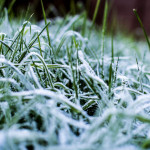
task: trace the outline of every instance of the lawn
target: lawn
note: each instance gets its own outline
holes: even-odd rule
[[[16,19],[9,21],[9,17],[6,10],[3,18],[0,24],[0,150],[97,150],[139,150],[150,149],[150,71],[149,62],[150,52],[147,42],[135,40],[132,36],[128,35],[117,30],[114,35],[112,31],[107,31],[107,5],[106,3],[102,28],[95,25],[96,10],[92,21],[88,20],[85,12],[81,14],[72,16],[68,15],[65,18],[57,17],[51,20],[47,20],[43,7],[43,21],[31,23],[32,17],[26,20],[20,20]]]

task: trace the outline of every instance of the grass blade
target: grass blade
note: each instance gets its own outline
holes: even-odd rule
[[[30,50],[30,48],[31,48],[38,38],[43,32],[50,24],[50,22],[48,22],[45,26],[40,33],[39,32],[37,36],[33,41],[32,40],[28,46]]]
[[[100,4],[101,0],[97,0],[96,6],[93,17],[92,22],[92,23],[88,37],[90,38],[93,27],[94,26],[97,15]]]
[[[103,21],[102,32],[102,44],[101,53],[102,63],[101,67],[102,65],[101,70],[102,68],[102,74],[101,72],[103,78],[104,76],[104,52],[105,38],[106,26],[108,11],[108,1],[106,0],[105,4],[104,15]]]
[[[136,10],[137,9],[133,9],[133,11],[136,17],[137,18],[140,25],[142,29],[147,42],[149,49],[150,52],[150,42],[147,34],[143,24]]]
[[[43,2],[42,0],[41,1],[41,3],[43,15],[45,21],[45,25],[47,25],[47,21],[44,7]],[[50,37],[49,34],[49,30],[48,25],[46,28],[48,41],[49,45],[52,49],[53,54],[54,54],[53,49],[51,45]]]

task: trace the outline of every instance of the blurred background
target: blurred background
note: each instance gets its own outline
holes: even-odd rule
[[[146,31],[150,34],[150,16],[149,18],[150,10],[150,0],[108,0],[109,4],[109,8],[108,25],[110,25],[111,27],[112,21],[112,17],[116,22],[116,26],[120,26],[122,30],[128,31],[131,33],[133,33],[138,36],[142,35],[142,31],[136,17],[135,16],[133,12],[133,8],[137,9],[137,11],[145,27]],[[58,16],[64,16],[69,13],[73,15],[80,13],[86,10],[88,15],[89,19],[92,19],[95,8],[97,1],[98,0],[43,0],[44,5],[46,12],[46,14],[48,18],[52,18]],[[27,13],[31,15],[33,12],[36,19],[36,20],[40,20],[43,19],[41,4],[40,0],[0,0],[0,7],[2,8],[6,7],[7,8],[9,13],[12,17],[23,16]],[[104,8],[105,0],[101,0],[101,2],[96,20],[97,25],[101,25],[102,21]]]

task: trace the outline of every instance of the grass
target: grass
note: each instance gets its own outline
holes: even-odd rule
[[[145,29],[143,24],[136,10],[137,9],[133,9],[133,11],[135,15],[136,16],[139,23],[143,31],[145,37],[147,41],[147,43],[149,47],[150,50],[150,43],[148,37],[148,36]]]
[[[123,150],[129,149],[133,150],[150,149],[150,118],[149,114],[150,108],[150,84],[149,49],[145,42],[135,41],[132,37],[126,36],[120,33],[113,35],[106,33],[106,27],[107,5],[106,3],[104,21],[102,29],[94,26],[93,21],[86,20],[86,14],[76,15],[73,17],[68,15],[64,18],[55,18],[51,23],[47,22],[43,4],[42,5],[44,20],[36,25],[28,21],[24,22],[19,26],[16,21],[9,22],[7,12],[0,25],[1,32],[0,35],[0,130],[0,150],[16,150],[23,149],[28,150],[32,149],[41,150],[82,150],[96,150],[100,149]],[[90,33],[90,39],[88,38]]]

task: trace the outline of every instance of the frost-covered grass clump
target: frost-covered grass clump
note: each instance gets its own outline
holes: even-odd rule
[[[46,24],[42,22],[34,25],[27,21],[19,27],[16,22],[9,23],[7,16],[0,25],[1,32],[0,35],[0,150],[29,150],[33,149],[38,150],[132,150],[150,149],[150,81],[149,52],[146,43],[142,42],[136,42],[131,38],[117,33],[113,38],[109,35],[104,34],[103,29],[96,29],[93,27],[91,32],[91,23],[85,20],[84,13],[81,16],[67,17],[65,19],[57,18],[50,23]]]

